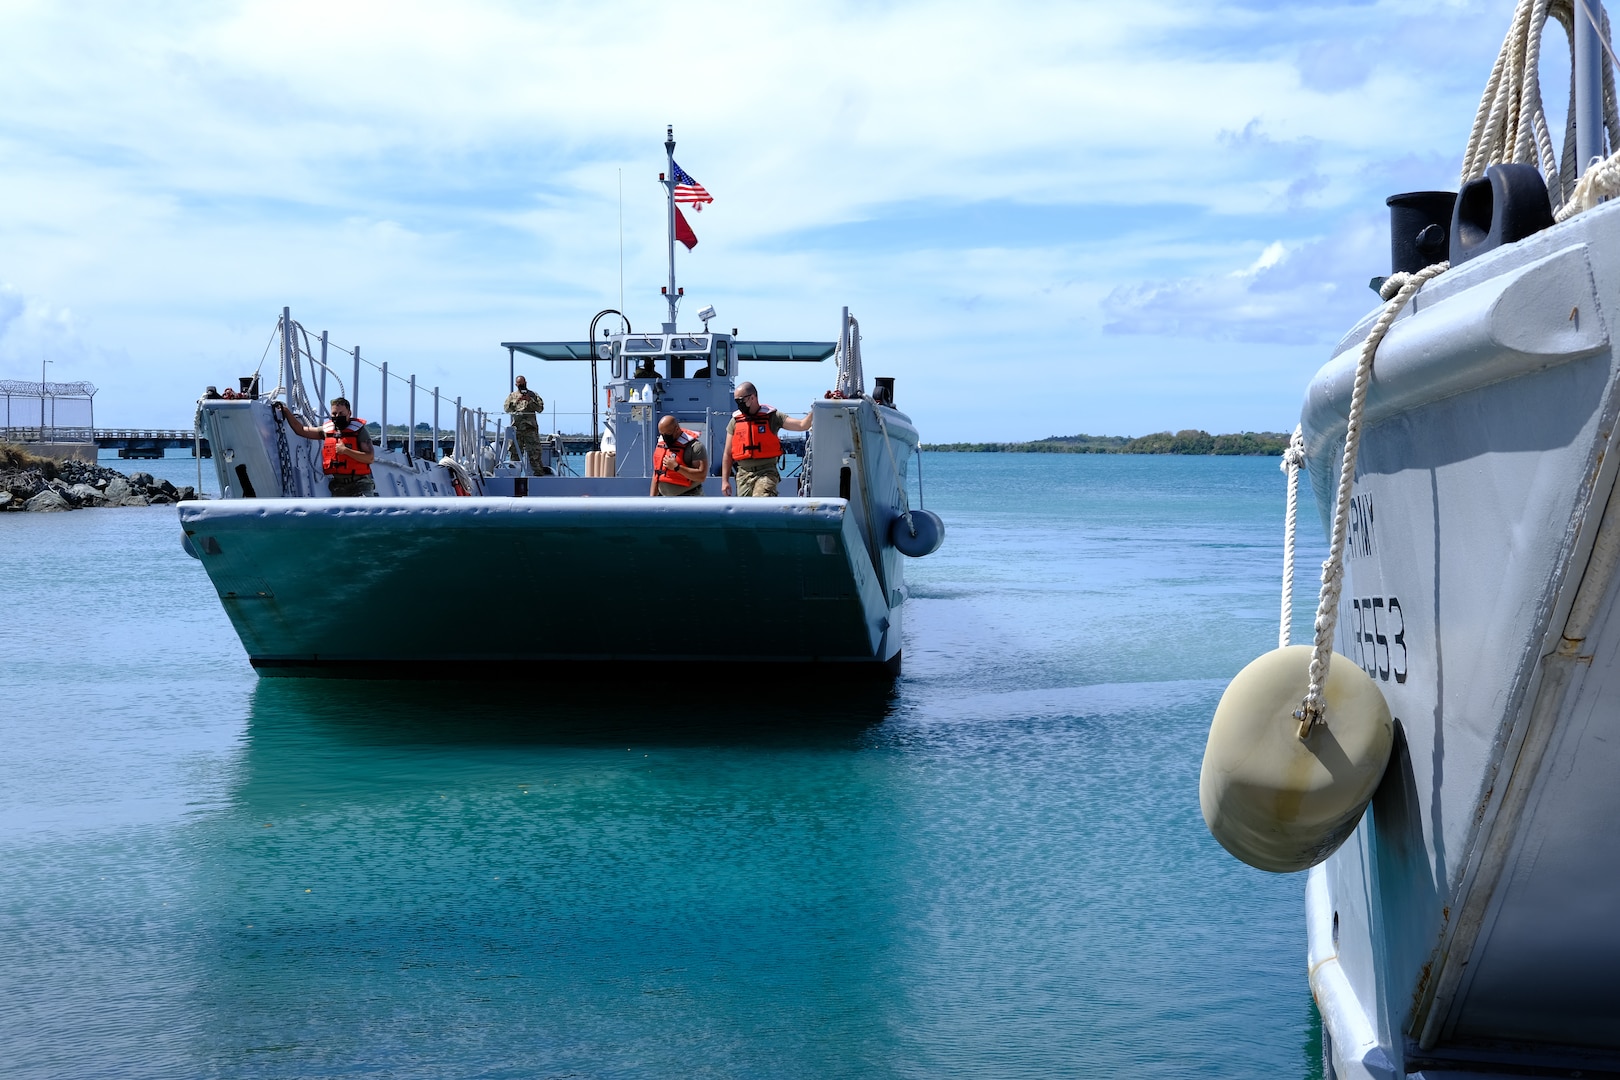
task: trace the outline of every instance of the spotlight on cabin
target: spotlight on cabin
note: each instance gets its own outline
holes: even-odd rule
[[[707,333],[710,320],[717,316],[713,305],[707,305],[697,313],[699,318],[703,323]]]

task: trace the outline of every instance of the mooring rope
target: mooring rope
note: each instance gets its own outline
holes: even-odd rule
[[[1620,191],[1620,155],[1596,162],[1577,162],[1575,87],[1572,75],[1562,151],[1555,153],[1548,127],[1538,78],[1541,49],[1547,19],[1552,18],[1564,27],[1573,55],[1575,26],[1590,18],[1612,63],[1604,65],[1601,91],[1603,123],[1609,148],[1620,142],[1620,109],[1617,104],[1609,19],[1599,0],[1520,0],[1480,102],[1463,159],[1461,184],[1483,176],[1490,164],[1521,163],[1537,165],[1546,180],[1555,219],[1561,221]]]
[[[1293,600],[1293,585],[1299,480],[1305,461],[1302,426],[1296,426],[1289,446],[1284,452],[1281,467],[1287,478],[1287,491],[1283,578],[1278,648],[1285,648],[1290,644]]]
[[[1620,194],[1620,151],[1586,163],[1576,163],[1575,88],[1572,75],[1563,150],[1555,155],[1540,94],[1539,69],[1542,35],[1549,17],[1564,26],[1573,56],[1577,19],[1592,19],[1610,63],[1603,66],[1601,97],[1606,143],[1612,150],[1620,141],[1620,110],[1616,96],[1615,71],[1620,62],[1610,44],[1609,17],[1599,0],[1520,0],[1483,94],[1463,157],[1462,185],[1482,176],[1493,163],[1526,163],[1538,167],[1546,180],[1555,220],[1561,221]],[[1329,555],[1323,566],[1307,692],[1295,715],[1302,740],[1323,717],[1323,693],[1330,665],[1342,586],[1345,539],[1367,392],[1376,350],[1402,309],[1425,283],[1447,270],[1450,264],[1442,261],[1415,273],[1399,272],[1387,279],[1378,290],[1386,305],[1362,346],[1355,377],[1336,494]],[[1289,642],[1298,474],[1290,461],[1297,448],[1303,456],[1301,433],[1297,432],[1282,465],[1290,475],[1280,647]]]
[[[1343,563],[1351,493],[1362,430],[1362,419],[1376,351],[1399,313],[1425,283],[1449,269],[1449,262],[1439,262],[1408,276],[1387,303],[1361,347],[1348,414],[1344,448],[1336,497],[1329,555],[1323,564],[1321,588],[1315,622],[1315,632],[1307,692],[1294,717],[1300,721],[1299,734],[1303,740],[1313,725],[1321,721],[1324,707],[1322,696],[1329,668],[1343,578]]]
[[[836,367],[837,389],[843,398],[860,396],[864,388],[864,378],[860,348],[860,334],[858,321],[854,315],[849,315],[836,351]]]
[[[873,406],[889,461],[901,500],[902,515],[909,533],[912,537],[916,537],[916,527],[913,520],[903,476],[898,467],[896,458],[893,454],[891,442],[882,413],[884,406],[874,401]]]

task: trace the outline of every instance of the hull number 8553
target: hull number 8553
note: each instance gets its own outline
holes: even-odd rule
[[[1397,597],[1372,596],[1353,598],[1351,608],[1351,621],[1348,628],[1353,644],[1352,657],[1368,675],[1381,681],[1405,682],[1408,674],[1408,661],[1403,610]]]

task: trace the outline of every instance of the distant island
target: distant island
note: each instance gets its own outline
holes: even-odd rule
[[[1281,456],[1289,444],[1291,435],[1273,432],[1249,432],[1213,435],[1205,431],[1188,429],[1177,432],[1164,431],[1139,437],[1078,435],[1058,436],[1027,442],[925,444],[921,449],[937,452],[1124,454],[1228,455],[1237,456]]]

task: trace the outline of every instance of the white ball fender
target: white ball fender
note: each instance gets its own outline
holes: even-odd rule
[[[915,509],[910,512],[910,526],[908,527],[906,516],[902,515],[894,519],[889,529],[890,543],[905,556],[916,558],[924,557],[936,551],[943,542],[945,527],[941,517],[929,510]]]
[[[1293,645],[1264,654],[1240,671],[1223,694],[1213,717],[1202,766],[1199,789],[1202,812],[1211,834],[1230,854],[1259,869],[1282,874],[1306,869],[1327,859],[1354,830],[1383,775],[1394,742],[1390,710],[1376,683],[1353,661],[1334,653],[1323,695],[1325,723],[1318,723],[1302,741],[1294,714],[1307,692],[1311,646]]]

